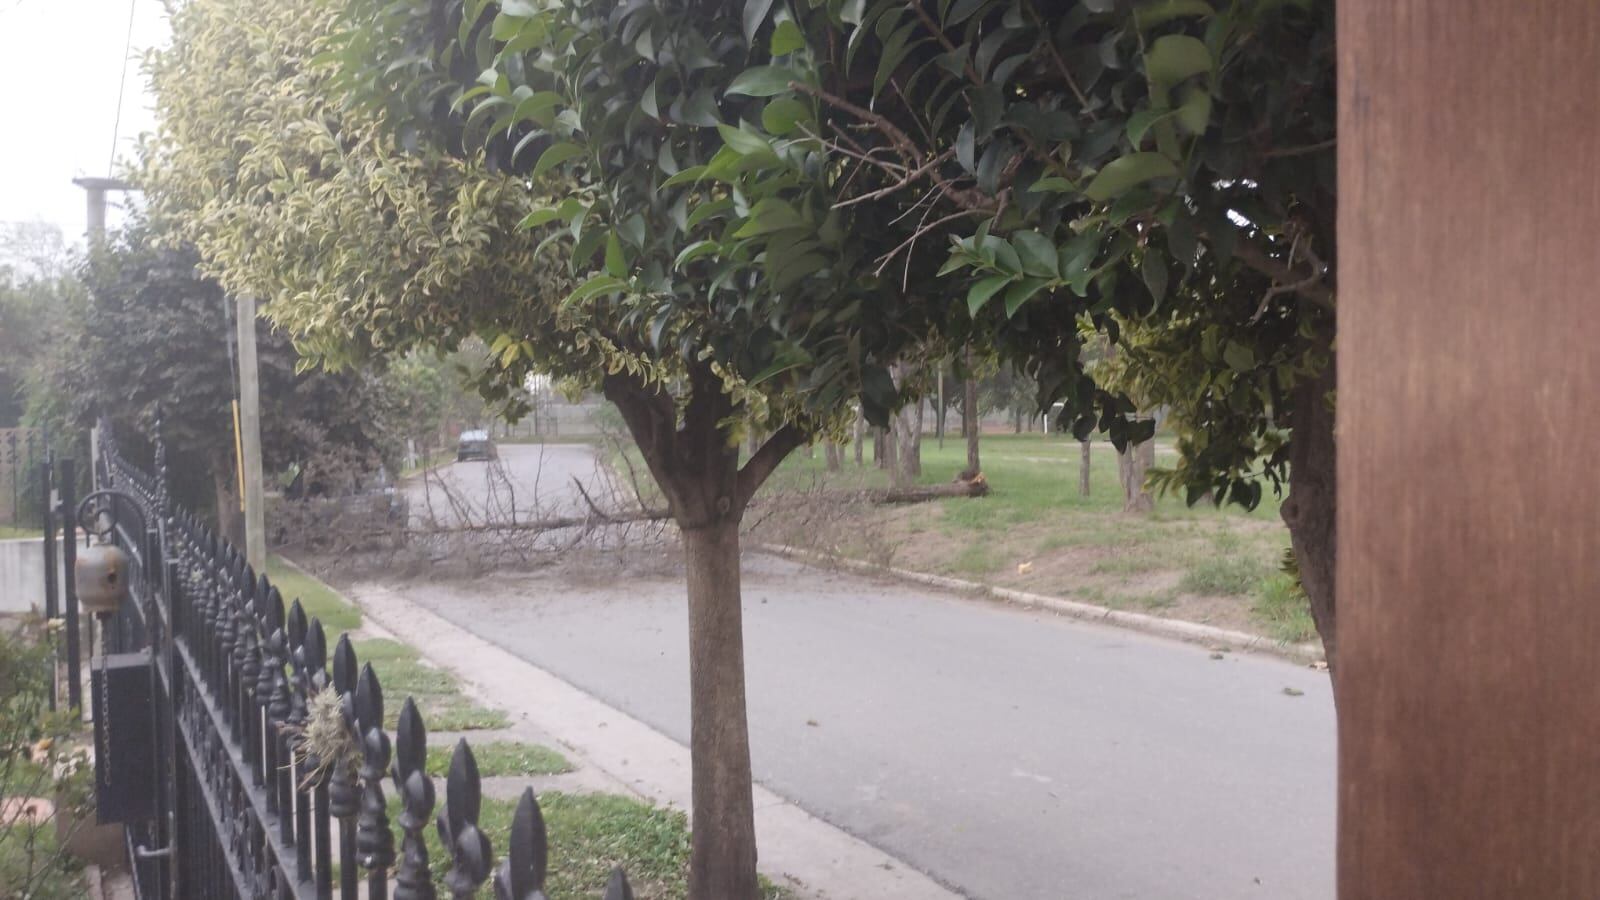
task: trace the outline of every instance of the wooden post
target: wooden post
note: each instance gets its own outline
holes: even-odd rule
[[[241,489],[244,505],[247,561],[258,574],[265,571],[266,555],[264,521],[259,393],[259,375],[256,340],[256,303],[253,295],[241,294],[237,299],[237,336],[239,353],[240,429],[242,464]]]
[[[1339,135],[1338,593],[1339,613],[1339,897],[1350,900],[1474,897],[1600,898],[1600,681],[1593,666],[1600,637],[1600,481],[1593,477],[1591,451],[1600,437],[1600,318],[1595,299],[1600,280],[1600,177],[1589,163],[1600,156],[1600,5],[1590,0],[1341,0],[1338,9]]]

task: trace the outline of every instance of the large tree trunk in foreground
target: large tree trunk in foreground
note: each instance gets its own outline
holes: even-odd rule
[[[1091,444],[1089,440],[1080,441],[1080,457],[1078,490],[1081,497],[1089,497],[1091,493]]]
[[[1289,469],[1289,493],[1279,512],[1287,524],[1302,583],[1310,604],[1311,614],[1323,643],[1330,668],[1335,665],[1337,646],[1337,623],[1335,597],[1337,482],[1335,455],[1334,418],[1331,395],[1336,383],[1335,363],[1330,355],[1330,363],[1320,377],[1300,383],[1293,397],[1293,424]]]
[[[1129,446],[1118,454],[1119,474],[1124,496],[1123,512],[1128,513],[1148,513],[1154,509],[1154,498],[1145,488],[1146,471],[1154,462],[1154,440]]]
[[[692,849],[689,896],[695,900],[751,900],[758,896],[751,768],[746,711],[738,522],[737,517],[713,526],[683,530],[690,629],[693,802]]]

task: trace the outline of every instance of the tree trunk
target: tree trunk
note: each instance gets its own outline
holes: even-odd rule
[[[911,438],[912,444],[912,453],[910,459],[911,468],[910,473],[913,477],[920,477],[922,473],[921,446],[924,423],[924,405],[919,399],[915,411]]]
[[[1153,497],[1144,486],[1146,471],[1154,463],[1154,441],[1150,440],[1129,447],[1120,453],[1118,459],[1120,479],[1124,494],[1124,513],[1147,513],[1153,510]]]
[[[853,446],[854,462],[859,469],[863,464],[863,447],[865,436],[865,421],[863,411],[858,408],[853,430]]]
[[[1335,458],[1334,413],[1329,396],[1336,385],[1335,364],[1331,355],[1328,367],[1318,378],[1301,382],[1293,397],[1293,415],[1289,470],[1289,493],[1279,511],[1288,528],[1302,583],[1331,670],[1336,664],[1337,626],[1335,594],[1337,483]]]
[[[887,449],[887,428],[873,427],[873,444],[872,461],[878,469],[888,469],[890,464]]]
[[[680,529],[684,549],[689,617],[693,826],[688,900],[757,900],[756,850],[742,632],[739,526],[743,512],[763,483],[790,453],[809,442],[811,434],[791,424],[777,429],[740,467],[738,447],[730,447],[722,424],[737,412],[707,364],[689,370],[692,395],[680,414],[672,396],[658,386],[647,386],[624,375],[608,376],[603,384],[607,397],[617,404]]]
[[[758,896],[751,768],[746,711],[738,519],[730,518],[709,527],[683,530],[690,630],[693,803],[692,849],[689,890],[691,900],[754,900]]]
[[[947,411],[945,400],[945,375],[943,362],[941,361],[937,379],[937,388],[935,414],[935,429],[939,449],[943,450]]]
[[[892,479],[896,486],[902,487],[913,482],[921,474],[920,445],[918,430],[920,416],[908,407],[899,411],[891,421],[890,445]]]
[[[1086,498],[1091,496],[1091,441],[1085,440],[1080,442],[1080,460],[1078,486],[1079,495]]]
[[[971,480],[981,472],[979,449],[979,437],[981,425],[978,419],[977,382],[970,378],[965,381],[963,399],[963,424],[967,445],[967,465],[963,475],[963,480]],[[972,361],[968,351],[968,365]]]
[[[834,442],[830,441],[825,444],[825,452],[826,470],[829,472],[836,472],[840,471],[842,462],[843,450],[841,446]]]
[[[243,548],[245,539],[245,520],[236,488],[234,476],[235,461],[233,453],[219,451],[211,455],[210,466],[212,470],[218,534],[237,547]]]

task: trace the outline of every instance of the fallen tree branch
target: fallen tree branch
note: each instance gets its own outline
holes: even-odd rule
[[[594,515],[578,516],[560,516],[520,522],[488,522],[415,529],[410,533],[428,535],[552,531],[596,525],[597,519]],[[668,511],[648,508],[606,515],[600,524],[621,524],[670,520],[672,515]]]

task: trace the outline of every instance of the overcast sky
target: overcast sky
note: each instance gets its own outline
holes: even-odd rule
[[[132,155],[136,137],[154,128],[154,116],[140,63],[144,51],[167,42],[168,28],[163,0],[0,0],[0,222],[45,221],[59,226],[70,243],[79,241],[85,228],[84,192],[70,182],[75,176],[107,176],[116,119],[118,92],[132,10],[133,28],[120,127],[116,128],[116,153],[125,160]],[[114,209],[110,216],[113,224],[119,219]]]

